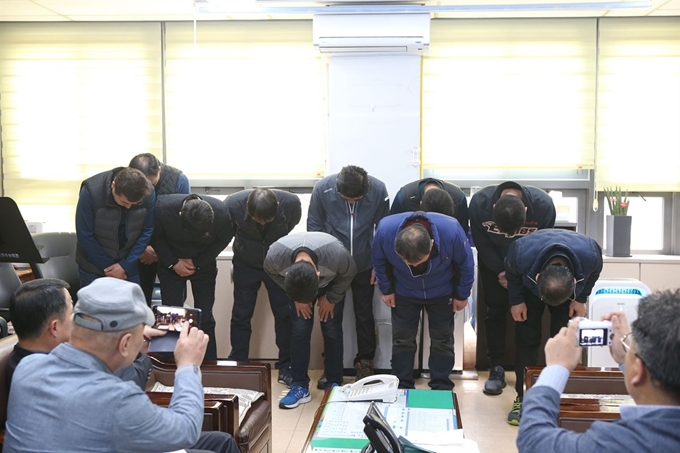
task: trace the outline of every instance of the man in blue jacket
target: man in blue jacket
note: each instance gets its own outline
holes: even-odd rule
[[[416,336],[421,310],[427,310],[431,342],[429,360],[431,375],[430,388],[441,390],[451,390],[454,385],[449,376],[454,364],[453,334],[454,324],[454,312],[464,309],[474,280],[474,260],[465,232],[456,219],[438,213],[409,212],[390,216],[382,220],[378,227],[372,249],[374,267],[383,302],[392,309],[393,348],[392,353],[392,373],[400,379],[400,388],[414,388],[413,367],[416,349]]]
[[[290,387],[292,381],[290,348],[292,327],[291,303],[284,290],[269,277],[263,268],[264,260],[271,245],[280,238],[290,233],[301,220],[301,202],[297,195],[282,190],[260,188],[238,192],[229,196],[226,203],[235,233],[233,265],[234,303],[232,311],[230,336],[232,348],[229,360],[248,360],[251,335],[251,321],[255,308],[258,292],[263,283],[267,290],[269,301],[274,318],[275,338],[279,353],[277,365],[279,370],[278,381]]]
[[[82,289],[96,279],[105,276],[139,283],[138,260],[148,245],[152,235],[154,226],[154,212],[156,200],[151,184],[140,170],[119,167],[93,176],[82,182],[76,212],[76,226],[77,240],[76,261],[79,267],[80,285]]]
[[[582,353],[576,342],[578,322],[574,322],[547,342],[545,349],[547,366],[542,372],[536,384],[527,392],[517,443],[519,453],[534,453],[551,452],[556,453],[599,452],[605,453],[676,452],[680,450],[680,363],[676,358],[680,347],[680,291],[654,292],[639,302],[638,317],[630,330],[625,315],[621,312],[612,313],[604,318],[612,322],[614,334],[611,349],[612,356],[623,370],[626,387],[637,405],[621,406],[621,419],[611,422],[595,422],[585,433],[577,433],[557,427],[561,395],[570,373],[579,363]]]
[[[509,301],[513,318],[516,322],[515,366],[517,398],[508,417],[508,422],[513,425],[518,425],[524,386],[524,367],[536,364],[538,352],[541,341],[541,321],[546,304],[551,314],[550,336],[555,335],[573,316],[584,316],[586,312],[585,305],[595,283],[599,277],[603,264],[601,248],[594,239],[575,232],[559,229],[549,229],[535,232],[518,240],[511,245],[505,260],[506,278],[508,282]]]
[[[367,174],[366,170],[357,166],[347,165],[337,174],[327,176],[316,183],[311,196],[307,222],[307,231],[325,232],[340,240],[353,257],[358,271],[351,285],[355,319],[358,351],[354,361],[357,380],[374,373],[373,364],[376,348],[375,325],[373,311],[373,300],[375,279],[371,263],[371,246],[375,229],[382,218],[389,214],[389,195],[383,182]],[[317,388],[322,388],[325,384],[325,375],[317,384]]]

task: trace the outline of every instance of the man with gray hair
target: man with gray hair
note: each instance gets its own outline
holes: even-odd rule
[[[680,291],[654,292],[639,302],[637,319],[629,326],[624,312],[613,312],[603,318],[612,322],[613,337],[610,349],[612,357],[619,365],[624,375],[625,385],[636,405],[622,405],[620,409],[621,419],[610,422],[596,421],[585,433],[576,433],[557,426],[560,404],[560,398],[570,373],[581,362],[582,348],[577,344],[578,318],[546,343],[545,352],[547,366],[541,373],[536,383],[527,393],[517,443],[519,453],[550,452],[558,453],[587,452],[680,452],[680,362],[676,359],[680,345]]]
[[[200,433],[203,419],[203,392],[199,366],[207,349],[208,337],[201,330],[184,325],[174,352],[177,365],[174,394],[168,409],[154,405],[140,388],[118,378],[113,373],[131,364],[137,356],[145,339],[143,335],[144,325],[153,325],[154,317],[139,286],[119,279],[104,277],[77,292],[79,300],[74,309],[73,329],[70,342],[60,344],[49,354],[33,354],[23,359],[16,369],[8,403],[4,452],[50,451],[56,452],[117,451],[170,451],[191,447],[224,453],[238,453],[234,439],[226,433]]]

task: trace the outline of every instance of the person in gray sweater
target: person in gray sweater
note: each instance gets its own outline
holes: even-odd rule
[[[604,453],[676,452],[680,450],[680,362],[677,358],[680,347],[680,290],[656,292],[640,301],[638,308],[638,318],[632,324],[632,331],[623,312],[611,313],[604,318],[612,322],[614,334],[611,349],[612,356],[623,371],[626,387],[637,405],[621,406],[621,419],[614,422],[595,422],[585,433],[577,433],[557,427],[561,395],[570,373],[581,360],[581,348],[577,346],[578,318],[547,342],[545,352],[547,366],[542,372],[536,384],[526,393],[517,444],[520,453],[548,452],[559,453],[593,452]]]

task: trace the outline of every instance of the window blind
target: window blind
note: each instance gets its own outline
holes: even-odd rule
[[[322,176],[324,168],[326,126],[325,117],[325,64],[312,44],[312,21],[231,21],[227,22],[197,22],[195,44],[193,23],[167,23],[166,28],[166,93],[167,163],[183,170],[195,186],[203,179],[258,178],[305,178]]]
[[[680,191],[680,17],[646,18],[605,18],[600,20],[597,155],[596,183],[598,188],[609,186],[620,186],[626,190],[647,191]]]
[[[73,231],[75,210],[81,181],[94,174],[118,166],[125,166],[133,155],[143,152],[151,152],[160,155],[162,149],[161,104],[161,53],[159,25],[146,23],[2,23],[0,27],[0,81],[3,145],[3,174],[5,195],[14,198],[26,219],[32,221],[47,221],[45,231]]]
[[[432,20],[430,51],[423,64],[422,169],[504,168],[509,170],[524,169],[567,169],[592,168],[594,147],[596,48],[596,19],[540,19],[458,20]]]

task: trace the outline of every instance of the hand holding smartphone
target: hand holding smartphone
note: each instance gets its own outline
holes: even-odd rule
[[[168,332],[167,335],[152,338],[148,348],[149,352],[173,352],[183,326],[183,321],[192,327],[196,327],[200,329],[202,313],[200,309],[158,305],[154,305],[152,308],[155,318],[154,328],[159,330]]]

